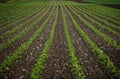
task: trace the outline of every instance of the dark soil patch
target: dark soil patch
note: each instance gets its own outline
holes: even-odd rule
[[[83,0],[71,0],[79,3],[85,3],[85,1]]]
[[[82,65],[86,76],[86,79],[114,79],[114,78],[110,72],[106,69],[104,67],[97,59],[95,55],[92,54],[94,53],[92,53],[90,48],[89,47],[84,41],[81,36],[77,33],[77,30],[75,30],[74,26],[73,26],[71,21],[70,20],[70,19],[67,15],[66,13],[67,19],[67,21],[70,34],[72,38],[73,43],[76,50],[76,55],[79,59],[79,61]]]
[[[106,53],[104,54],[107,54],[117,67],[120,68],[120,58],[119,55],[120,57],[120,52],[116,50],[116,49],[112,47],[108,44],[104,42],[101,38],[92,31],[79,20],[78,17],[77,17],[73,14],[74,17],[77,22],[86,33],[99,47],[101,49]]]
[[[120,9],[120,4],[101,4],[108,7],[116,8],[114,9]]]
[[[32,65],[33,67],[35,63],[35,59],[38,57],[44,46],[44,44],[49,37],[50,30],[53,22],[54,21],[53,18],[54,20],[54,15],[53,15],[47,24],[45,28],[41,33],[39,37],[30,45],[21,57],[21,58],[17,60],[17,61],[13,63],[13,65],[6,70],[5,71],[4,73],[0,75],[0,78],[5,79],[29,79],[29,75],[28,77],[30,71],[32,67]],[[41,21],[39,24],[39,27],[42,23]]]
[[[51,47],[51,49],[47,56],[45,63],[45,68],[42,73],[41,76],[42,74],[43,79],[75,79],[76,76],[75,75],[71,68],[71,65],[69,59],[70,61],[69,56],[69,52],[67,52],[66,40],[65,39],[64,32],[63,28],[62,17],[60,9],[59,10],[59,15],[58,19],[57,23],[58,22],[56,27],[54,41]]]

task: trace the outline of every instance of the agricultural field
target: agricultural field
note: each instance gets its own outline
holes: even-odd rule
[[[0,6],[0,79],[120,79],[120,9],[111,8],[102,5],[85,3],[80,3],[73,1],[41,1],[37,0],[33,1],[30,1],[9,3],[5,4],[1,3]]]

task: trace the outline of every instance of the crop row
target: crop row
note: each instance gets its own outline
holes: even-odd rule
[[[120,29],[119,25],[117,25],[113,23],[112,23],[104,18],[106,18],[107,17],[103,17],[98,14],[97,13],[90,10],[88,10],[82,7],[80,7],[81,9],[88,12],[87,14],[90,16],[92,16],[92,17],[97,19],[97,20],[110,26],[117,29]],[[112,20],[112,19],[111,18],[111,20]],[[114,21],[115,23],[115,20]]]
[[[93,14],[93,12],[87,10],[81,7],[75,6],[75,8],[83,12],[81,13],[84,14],[82,13],[86,14],[86,18],[87,17],[93,17],[89,19],[90,20],[100,26],[100,27],[105,29],[112,33],[116,35],[119,35],[117,33],[113,32],[112,28],[109,28],[112,27],[118,29],[120,29],[120,27],[119,26],[112,23],[106,20],[102,19],[99,17]],[[105,23],[107,26],[100,24],[103,23]],[[97,19],[97,22],[95,21],[94,20],[95,19]],[[98,22],[99,20],[101,23]],[[86,13],[86,11],[87,11],[87,12]],[[93,19],[92,21],[92,19],[93,18]],[[103,27],[103,26],[104,26],[105,27]],[[109,26],[110,27],[108,27],[108,26]]]
[[[84,7],[86,10],[91,12],[95,14],[94,15],[98,16],[103,19],[105,19],[116,24],[120,25],[120,20],[116,20],[116,19],[109,17],[112,15],[108,16],[107,15],[106,13],[98,12],[93,9],[94,7],[90,9],[86,7]],[[119,18],[119,17],[118,16],[118,18]]]
[[[16,24],[26,19],[26,18],[30,17],[38,12],[37,11],[34,11],[34,10],[29,13],[29,14],[25,15],[25,17],[22,17],[14,21],[14,22],[9,23],[8,25],[6,25],[6,26],[1,28],[0,31],[5,30],[10,28]],[[39,9],[40,7],[37,8],[36,9]],[[23,15],[24,16],[24,15]],[[4,25],[3,25],[4,26]]]
[[[24,10],[20,12],[20,13],[13,16],[14,15],[11,15],[7,18],[10,18],[5,21],[1,23],[0,22],[0,27],[2,27],[7,24],[14,22],[14,21],[24,17],[26,16],[36,8],[38,7],[36,6],[32,7],[27,10]],[[22,12],[24,13],[21,13]]]
[[[88,44],[91,49],[93,53],[94,54],[95,54],[101,63],[114,74],[114,76],[118,77],[119,79],[120,75],[120,71],[114,64],[106,54],[95,44],[83,30],[78,24],[75,20],[72,15],[66,7],[64,7],[66,11],[70,17],[73,24],[76,30],[78,31],[79,35],[81,35],[82,36],[84,41]],[[74,14],[76,14],[78,17],[78,15],[75,11]],[[86,21],[85,23],[87,23]]]
[[[39,26],[39,27],[35,32],[28,40],[28,41],[20,45],[11,55],[7,56],[4,60],[0,65],[0,73],[2,73],[6,67],[11,66],[13,62],[17,60],[24,52],[28,47],[28,45],[29,47],[32,43],[39,35],[45,27],[45,26],[49,20],[50,16],[50,14],[47,19],[40,25],[42,26]],[[30,27],[32,28],[33,26],[34,25],[40,21],[46,14],[49,10],[47,10],[46,10],[44,14],[36,21],[32,24],[31,25]],[[52,7],[48,8],[50,9]],[[53,9],[52,8],[52,10],[53,10]],[[52,13],[51,12],[51,14],[52,14]]]
[[[48,14],[48,9],[46,12],[44,8],[41,12],[43,11],[44,13],[40,18],[36,20],[32,23],[31,22],[31,26],[30,24],[26,29],[23,30],[12,38],[10,39],[6,42],[1,44],[0,47],[0,51],[1,51],[5,48],[6,48],[15,41],[20,38],[27,33],[30,29],[34,27],[34,25],[35,25],[42,20],[43,17],[46,16],[47,12]],[[50,9],[50,8],[51,7],[47,8]]]
[[[0,26],[6,23],[9,23],[15,20],[16,19],[17,19],[23,16],[24,15],[26,14],[27,16],[27,12],[29,12],[33,10],[39,6],[40,5],[45,4],[43,3],[36,3],[34,2],[32,3],[37,5],[33,6],[35,7],[28,5],[27,6],[23,4],[24,5],[20,5],[22,4],[11,6],[14,7],[12,11],[7,10],[10,12],[10,15],[6,15],[5,17],[1,18],[0,25]],[[16,9],[17,9],[17,10],[16,11]],[[20,17],[19,17],[19,16],[20,16]]]
[[[3,39],[8,36],[14,33],[18,30],[25,26],[27,24],[34,20],[35,18],[40,17],[38,16],[42,13],[40,12],[42,9],[44,10],[48,8],[49,7],[48,5],[45,9],[44,7],[45,7],[45,5],[43,6],[39,9],[38,9],[37,13],[28,20],[23,23],[19,25],[13,29],[7,31],[0,36],[0,39]],[[44,8],[44,9],[43,9],[43,8]]]
[[[30,73],[30,79],[38,79],[41,77],[39,75],[42,70],[44,67],[44,62],[48,52],[49,52],[51,46],[54,38],[55,29],[58,17],[58,7],[57,7],[55,19],[52,25],[52,29],[51,29],[49,37],[47,41],[45,42],[43,50],[40,52],[40,54],[36,60],[36,62],[32,69]],[[45,26],[50,19],[50,18],[52,15],[54,11],[54,9],[53,9],[48,17],[43,24],[45,24],[42,26]]]
[[[120,18],[117,17],[120,17],[119,13],[120,11],[116,9],[102,6],[98,5],[92,5],[88,7],[90,8],[89,9],[98,13],[104,16],[110,17],[111,18],[115,20],[120,20]],[[83,6],[86,7],[87,9],[87,6]],[[94,9],[93,10],[93,8],[94,8]]]
[[[75,54],[75,50],[73,45],[72,42],[69,32],[67,26],[68,28],[67,24],[64,12],[63,11],[62,6],[61,8],[63,21],[64,30],[66,38],[67,44],[69,50],[69,54],[72,67],[73,71],[75,72],[77,76],[75,77],[78,79],[85,79],[85,74],[84,74],[82,66],[78,64],[78,60]]]
[[[81,21],[90,29],[96,34],[100,37],[108,44],[116,48],[116,50],[120,50],[120,46],[118,42],[112,38],[106,35],[97,29],[92,25],[89,23],[83,18],[82,17],[82,16],[78,14],[78,13],[73,10],[69,8],[79,19]]]

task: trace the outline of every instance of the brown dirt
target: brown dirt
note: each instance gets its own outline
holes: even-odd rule
[[[77,18],[74,14],[73,16],[77,22],[86,33],[99,47],[101,49],[106,53],[104,54],[107,54],[114,63],[117,67],[118,66],[119,69],[120,67],[120,58],[119,55],[120,57],[120,52],[118,51],[113,47],[112,47],[106,43],[97,35],[93,32],[79,20],[78,17]]]
[[[7,79],[29,79],[28,76],[29,73],[32,67],[33,65],[34,67],[35,61],[35,60],[38,56],[40,53],[40,52],[44,46],[44,44],[48,38],[49,36],[50,31],[52,23],[53,23],[54,15],[53,15],[47,24],[45,28],[41,33],[39,37],[30,45],[21,57],[21,58],[17,60],[17,61],[13,63],[13,65],[6,70],[5,71],[4,73],[0,75],[0,78]],[[41,21],[39,24],[39,27],[42,23]]]
[[[58,22],[56,27],[54,41],[51,47],[51,49],[47,56],[45,63],[45,68],[42,72],[41,77],[42,75],[43,79],[75,79],[75,75],[71,68],[70,59],[68,54],[69,52],[67,50],[66,42],[64,34],[63,26],[62,17],[60,9],[59,10],[59,15],[58,19],[57,23]]]
[[[18,47],[23,43],[27,41],[31,36],[39,27],[41,23],[45,20],[49,13],[47,13],[47,14],[38,24],[34,26],[35,27],[31,29],[24,35],[19,39],[17,40],[6,48],[4,49],[2,49],[4,50],[0,52],[0,62],[2,62],[5,58],[6,57],[10,54]]]
[[[69,31],[71,35],[75,49],[76,49],[76,55],[79,59],[79,61],[82,65],[86,76],[86,79],[115,79],[109,71],[106,70],[108,69],[105,69],[103,65],[98,61],[95,55],[92,54],[94,53],[92,53],[90,48],[89,47],[84,41],[81,36],[77,33],[77,30],[75,30],[74,25],[73,27],[71,20],[70,22],[70,18],[66,15],[67,16],[67,20]]]

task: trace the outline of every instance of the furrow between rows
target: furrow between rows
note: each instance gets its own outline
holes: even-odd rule
[[[68,50],[67,47],[66,41],[65,39],[63,27],[62,16],[60,8],[60,7],[59,5],[58,12],[59,13],[58,16],[57,24],[56,26],[54,40],[52,41],[54,41],[51,46],[51,48],[48,54],[47,55],[45,62],[45,67],[42,72],[41,77],[42,75],[42,79],[74,79],[76,78],[74,73],[71,68],[71,65],[69,59],[70,59],[68,53],[70,53],[66,50]]]

